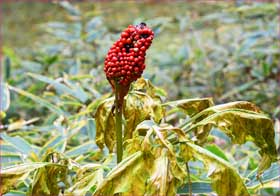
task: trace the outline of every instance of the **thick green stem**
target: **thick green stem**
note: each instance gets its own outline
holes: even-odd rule
[[[116,81],[115,84],[115,115],[116,131],[117,155],[117,163],[121,162],[123,153],[122,140],[122,101],[120,98],[120,87],[118,83]]]

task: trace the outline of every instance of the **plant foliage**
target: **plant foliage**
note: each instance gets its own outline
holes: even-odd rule
[[[4,73],[5,82],[0,87],[1,101],[0,149],[1,167],[0,175],[1,179],[0,194],[5,196],[12,195],[109,195],[162,195],[190,194],[246,195],[267,194],[276,195],[279,191],[280,168],[277,157],[278,139],[276,123],[257,106],[253,102],[270,112],[270,116],[277,117],[280,111],[275,101],[278,91],[276,77],[278,70],[276,60],[279,54],[273,42],[277,36],[274,30],[277,10],[275,4],[263,4],[223,7],[223,12],[209,13],[191,20],[190,15],[171,17],[157,17],[147,21],[162,42],[154,41],[151,51],[147,56],[147,74],[132,84],[124,101],[122,119],[124,152],[122,161],[117,164],[116,157],[116,142],[114,114],[114,98],[102,72],[102,65],[106,51],[120,29],[114,29],[104,16],[100,16],[95,11],[83,12],[68,2],[63,1],[58,4],[67,12],[68,20],[49,22],[41,25],[48,34],[42,37],[38,48],[27,55],[18,54],[12,48],[4,47]],[[176,32],[175,28],[179,32],[172,43],[164,31]],[[213,32],[203,28],[209,25],[217,29]],[[235,99],[248,101],[225,102]],[[261,32],[260,26],[268,30]]]

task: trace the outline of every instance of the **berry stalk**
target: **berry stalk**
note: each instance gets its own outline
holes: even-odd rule
[[[120,86],[116,81],[115,84],[115,115],[116,131],[117,149],[117,163],[121,162],[123,153],[122,138],[122,102],[123,102],[120,98]]]

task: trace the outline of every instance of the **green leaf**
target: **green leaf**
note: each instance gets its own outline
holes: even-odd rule
[[[220,100],[224,100],[235,95],[235,94],[240,93],[247,90],[248,89],[249,89],[253,86],[257,84],[257,83],[261,81],[258,80],[256,79],[251,81],[250,81],[234,88],[229,91],[223,95],[220,99]]]
[[[89,142],[83,144],[76,147],[72,148],[68,151],[65,152],[65,156],[72,157],[74,157],[85,154],[86,153],[92,151],[90,152],[97,151],[98,149],[98,148],[94,142],[93,141],[89,141]]]
[[[7,153],[19,153],[19,151],[12,145],[1,142],[3,143],[1,143],[0,154]]]
[[[212,185],[213,190],[217,192],[218,195],[227,195],[238,196],[240,195],[245,196],[249,194],[244,183],[242,179],[237,172],[229,163],[210,152],[204,149],[197,145],[193,144],[189,142],[181,143],[181,152],[184,157],[187,161],[192,158],[197,159],[203,162],[206,168],[208,168],[208,175],[211,179]]]
[[[9,86],[5,83],[0,82],[0,97],[1,95],[0,102],[0,112],[8,110],[8,109],[10,105],[10,93],[8,87]]]
[[[219,157],[225,160],[225,161],[229,161],[228,159],[220,147],[214,144],[209,145],[205,146],[206,149]]]
[[[9,136],[5,133],[1,133],[0,136],[2,139],[13,146],[13,148],[17,149],[18,151],[26,155],[30,155],[30,154],[35,151],[34,150],[31,145],[27,141],[22,138],[18,136],[12,137]]]
[[[211,183],[207,182],[192,182],[191,185],[192,189],[192,193],[200,194],[211,193],[213,192],[211,185]],[[185,195],[189,193],[189,185],[187,184],[181,187],[177,190],[177,194],[178,194],[182,195],[181,194]]]
[[[87,129],[88,135],[90,140],[95,141],[96,137],[96,125],[94,119],[90,118],[89,118],[87,122],[88,122],[87,125]]]
[[[67,1],[63,1],[59,2],[59,5],[65,9],[70,15],[76,16],[80,16],[81,14],[79,9],[75,7],[70,3]]]
[[[258,176],[258,170],[256,169],[247,176],[246,179],[248,179],[248,181],[246,184],[246,186],[250,189],[256,190],[263,187],[264,184],[269,183],[272,181],[278,181],[279,183],[280,173],[280,164],[278,163],[273,163],[270,168],[265,171],[264,171],[262,175]]]
[[[270,14],[277,13],[277,5],[272,3],[267,3],[265,4],[259,4],[245,5],[232,9],[232,11],[237,12],[241,14],[241,13],[245,16],[251,16],[263,14]]]
[[[61,109],[47,101],[48,100],[45,100],[37,96],[25,91],[12,86],[9,86],[9,89],[16,92],[33,100],[34,102],[38,103],[52,111],[58,115],[62,115],[62,116],[66,115]]]
[[[8,192],[11,186],[16,185],[14,184],[21,180],[25,179],[30,172],[42,167],[46,166],[49,163],[26,163],[24,164],[17,165],[9,167],[8,167],[4,169],[1,168],[0,176],[1,178],[1,184],[0,193],[2,194]]]
[[[195,123],[190,126],[187,131],[201,127],[212,125],[218,128],[225,133],[231,138],[233,143],[242,144],[247,141],[251,141],[255,143],[260,149],[260,153],[262,157],[259,167],[259,174],[263,172],[266,168],[270,167],[270,164],[275,161],[277,157],[276,146],[274,142],[274,128],[272,120],[265,115],[261,113],[259,113],[260,111],[254,104],[246,102],[234,102],[232,103],[224,104],[211,107],[205,110],[193,117],[194,118],[198,118],[198,116],[207,116],[202,120]],[[209,132],[204,133],[200,133],[204,137],[208,136]]]
[[[66,137],[62,136],[63,135],[59,135],[57,136],[52,138],[46,143],[44,145],[41,149],[40,154],[41,156],[45,154],[47,151],[51,149],[62,153],[63,152],[64,152],[66,145],[67,141]]]
[[[58,81],[47,77],[42,75],[32,73],[28,73],[29,77],[30,75],[31,77],[54,86],[55,89],[59,92],[64,92],[69,94],[78,99],[82,102],[84,103],[88,98],[87,94],[82,90],[82,88],[75,86],[77,85],[71,85],[73,86],[69,87],[63,84]]]
[[[31,61],[21,61],[21,66],[28,70],[28,71],[35,72],[41,72],[43,69],[43,65],[37,62]]]
[[[18,191],[12,190],[7,193],[2,196],[26,196],[26,193],[21,191]]]
[[[16,154],[2,154],[1,152],[0,158],[1,162],[1,166],[4,167],[17,164],[17,163],[21,163],[22,161],[22,159],[20,155]]]

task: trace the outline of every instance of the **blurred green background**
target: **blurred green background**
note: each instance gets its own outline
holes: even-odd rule
[[[155,40],[147,56],[147,69],[144,76],[169,92],[168,99],[199,97],[214,97],[215,103],[237,100],[247,100],[252,101],[274,117],[279,116],[280,89],[279,84],[279,52],[277,5],[272,3],[245,4],[241,1],[233,2],[224,2],[218,1],[210,3],[194,2],[190,3],[184,2],[157,3],[149,2],[116,2],[93,3],[89,2],[69,4],[46,3],[34,2],[30,3],[24,2],[2,3],[3,20],[2,24],[3,40],[2,47],[5,55],[4,64],[4,78],[9,83],[32,92],[42,87],[39,83],[33,83],[31,78],[26,75],[27,72],[33,72],[54,78],[69,74],[69,77],[87,75],[93,76],[92,88],[101,93],[111,91],[102,71],[104,57],[111,44],[116,40],[123,28],[130,24],[135,24],[143,21],[153,28],[156,34]],[[17,118],[35,115],[43,111],[21,101],[15,96],[8,114],[12,117],[17,116]],[[26,111],[26,108],[33,112],[19,114],[19,111]]]

